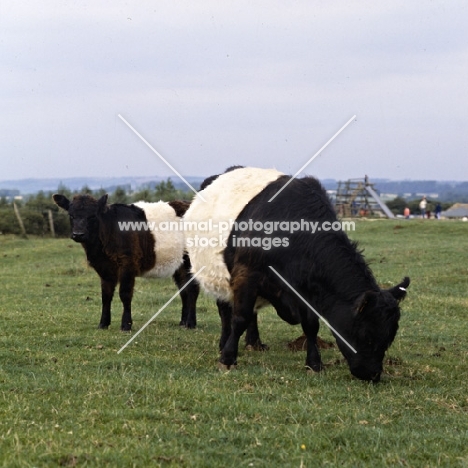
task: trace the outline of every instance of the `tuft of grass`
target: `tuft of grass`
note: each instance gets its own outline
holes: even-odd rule
[[[179,329],[180,299],[176,300],[120,354],[116,354],[132,335],[119,332],[121,306],[117,294],[114,300],[113,323],[108,331],[97,329],[100,312],[99,277],[86,265],[81,247],[71,241],[0,236],[1,323],[0,342],[0,467],[108,467],[123,466],[202,467],[422,466],[468,466],[468,368],[467,275],[468,225],[464,223],[420,220],[400,221],[359,221],[350,236],[359,241],[379,283],[389,288],[406,275],[412,277],[407,299],[402,303],[402,316],[398,336],[387,354],[383,381],[376,385],[354,380],[336,347],[322,351],[327,370],[320,374],[307,374],[304,369],[305,352],[289,352],[286,344],[302,332],[280,320],[270,307],[260,315],[260,331],[270,350],[266,352],[241,351],[237,370],[221,374],[216,367],[220,322],[213,299],[203,296],[199,299],[197,330]],[[137,280],[133,304],[135,330],[139,329],[176,291],[171,280]],[[333,339],[324,328],[319,332],[324,339]]]

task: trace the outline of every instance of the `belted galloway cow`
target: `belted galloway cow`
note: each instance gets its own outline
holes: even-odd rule
[[[72,231],[71,238],[83,246],[89,263],[96,271],[101,278],[102,310],[99,328],[107,329],[111,322],[111,304],[116,286],[120,283],[119,294],[123,307],[121,330],[130,332],[132,325],[131,305],[136,277],[165,277],[172,276],[179,289],[183,288],[191,278],[189,258],[185,252],[183,230],[157,230],[158,223],[178,222],[189,206],[187,202],[180,201],[151,203],[141,202],[133,204],[107,204],[108,196],[104,195],[98,200],[88,195],[77,195],[71,201],[63,195],[55,194],[52,198],[56,204],[68,212]],[[191,281],[180,293],[182,301],[182,314],[180,325],[189,328],[196,327],[196,303],[200,288],[196,281]]]
[[[324,368],[316,342],[320,317],[328,323],[353,375],[362,380],[379,381],[383,368],[384,355],[396,336],[400,314],[399,302],[405,297],[410,280],[406,276],[400,284],[385,290],[380,288],[356,243],[352,242],[341,228],[332,205],[319,181],[311,177],[294,179],[275,170],[245,167],[233,169],[211,179],[200,193],[203,198],[196,196],[184,216],[186,244],[194,272],[204,267],[197,278],[204,290],[213,295],[217,300],[222,326],[220,342],[220,367],[229,369],[237,364],[239,340],[243,333],[250,328],[250,342],[262,346],[256,325],[256,311],[266,303],[270,303],[281,318],[291,324],[300,324],[307,338],[306,368],[318,372]]]

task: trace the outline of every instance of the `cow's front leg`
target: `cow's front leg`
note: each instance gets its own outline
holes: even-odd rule
[[[305,334],[307,338],[307,352],[306,361],[305,365],[307,369],[310,369],[316,372],[319,372],[324,369],[319,350],[317,344],[317,336],[319,328],[319,322],[317,317],[310,317],[310,313],[305,312],[308,316],[307,320],[302,322],[302,326]]]
[[[239,341],[241,335],[245,332],[252,320],[254,320],[254,309],[256,298],[256,290],[254,285],[257,283],[247,276],[239,275],[237,278],[233,271],[231,282],[234,297],[233,304],[231,327],[231,332],[227,341],[222,350],[220,360],[221,367],[228,369],[237,364],[237,360]]]
[[[111,323],[111,305],[117,281],[115,278],[101,278],[101,288],[102,306],[102,310],[100,322],[98,326],[99,329],[107,329]]]
[[[227,302],[218,299],[216,303],[217,303],[218,310],[221,321],[221,336],[219,342],[219,349],[221,353],[231,333],[232,308],[232,306]]]
[[[120,280],[120,284],[119,295],[123,305],[123,311],[121,325],[121,331],[131,331],[132,325],[131,304],[132,300],[135,281],[135,274],[129,271],[125,271],[121,276]]]

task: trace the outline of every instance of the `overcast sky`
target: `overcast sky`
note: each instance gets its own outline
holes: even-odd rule
[[[293,174],[354,115],[358,117],[303,172],[322,178],[345,179],[355,177],[406,179],[468,180],[468,2],[464,1],[255,1],[105,1],[83,2],[3,0],[0,5],[0,180],[40,177],[172,175],[172,171],[123,123],[119,113],[184,176],[202,176],[218,173],[233,164],[275,168]]]

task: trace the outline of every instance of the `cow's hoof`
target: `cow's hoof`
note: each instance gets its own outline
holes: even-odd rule
[[[196,323],[185,322],[181,321],[179,325],[182,328],[191,329],[195,329],[196,327]]]
[[[106,330],[110,327],[108,325],[100,324],[98,325],[98,329],[100,329]]]
[[[323,364],[320,364],[311,366],[306,365],[305,367],[308,374],[316,373],[320,372],[325,369],[324,368]]]
[[[246,345],[245,349],[248,351],[265,351],[269,350],[269,346],[266,344],[259,342],[256,343],[252,345],[253,344],[250,344]]]
[[[126,333],[131,333],[131,328],[127,328],[121,327],[121,332]]]
[[[218,362],[218,368],[219,370],[224,372],[233,370],[237,368],[237,364],[227,365],[220,362]]]

